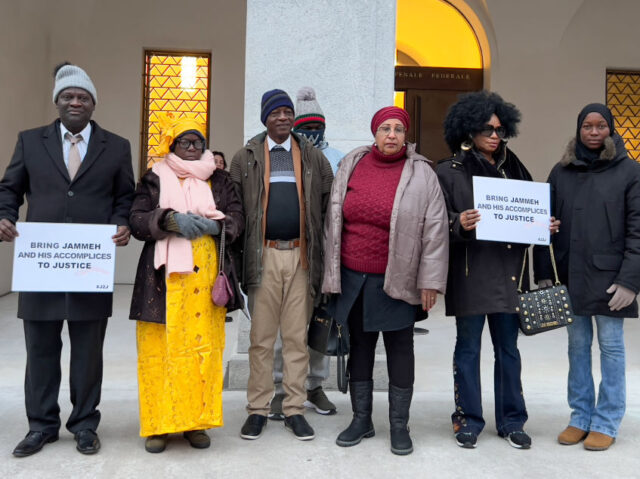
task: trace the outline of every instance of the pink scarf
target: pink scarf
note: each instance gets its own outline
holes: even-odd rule
[[[224,219],[225,215],[216,208],[211,189],[207,181],[216,169],[214,157],[209,150],[205,150],[199,161],[185,161],[173,153],[168,153],[163,161],[154,164],[151,169],[159,178],[160,183],[159,208],[170,208],[180,213],[190,212],[207,218],[219,220]],[[172,234],[167,237],[156,242],[154,256],[154,267],[158,269],[165,264],[167,277],[170,273],[192,273],[194,266],[190,240]]]

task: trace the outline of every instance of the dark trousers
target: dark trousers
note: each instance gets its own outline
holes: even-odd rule
[[[363,331],[363,308],[362,293],[356,300],[349,314],[350,355],[348,364],[350,376],[350,381],[367,381],[372,380],[376,345],[379,335],[379,331],[367,332]],[[392,331],[382,331],[387,358],[387,366],[390,384],[402,388],[408,388],[413,386],[415,361],[414,355],[413,332],[413,325],[403,329]]]
[[[517,347],[518,327],[518,318],[516,314],[496,313],[487,315],[494,352],[494,385],[496,425],[499,435],[505,436],[514,431],[521,430],[528,417],[523,396],[521,380],[521,358]],[[454,389],[456,410],[452,415],[454,432],[468,431],[480,434],[485,424],[482,412],[480,366],[481,337],[485,321],[485,315],[456,317],[457,335],[453,361]]]
[[[61,379],[61,368],[60,364],[62,345],[61,333],[64,321],[23,321],[27,354],[25,381],[25,401],[30,430],[57,434],[61,424],[58,397]],[[107,319],[94,321],[67,321],[70,340],[70,397],[73,407],[72,412],[66,424],[67,429],[73,433],[86,429],[97,430],[100,419],[100,413],[97,409],[100,399],[103,370],[102,352],[107,323]]]

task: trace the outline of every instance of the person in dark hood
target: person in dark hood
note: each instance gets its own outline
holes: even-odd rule
[[[555,215],[562,220],[562,232],[552,238],[560,281],[568,286],[574,314],[572,324],[567,328],[569,365],[568,384],[568,402],[572,412],[568,427],[558,435],[559,444],[572,445],[583,441],[587,450],[605,450],[613,444],[625,410],[625,352],[623,330],[623,317],[638,317],[637,293],[640,289],[640,165],[628,157],[623,140],[616,132],[612,113],[604,104],[592,103],[583,108],[578,117],[576,137],[570,141],[562,159],[551,171],[548,181],[551,185],[551,200]],[[540,287],[550,286],[553,275],[547,247],[535,250],[535,275]],[[597,397],[594,388],[591,352],[594,320],[597,328],[602,378]]]
[[[480,219],[479,211],[474,208],[472,177],[476,176],[531,181],[531,176],[524,165],[506,145],[507,139],[516,136],[520,113],[513,104],[505,102],[497,93],[482,91],[464,95],[450,109],[444,121],[445,139],[455,156],[439,163],[436,170],[446,199],[449,218],[450,240],[449,274],[445,302],[447,315],[456,317],[457,333],[453,364],[454,370],[455,408],[452,418],[455,441],[461,447],[473,449],[485,424],[482,411],[480,371],[481,338],[485,320],[489,325],[495,356],[494,382],[496,427],[499,435],[508,440],[513,447],[527,449],[531,446],[531,439],[523,429],[528,417],[521,385],[521,359],[517,344],[519,321],[515,310],[518,305],[517,284],[527,245],[476,240],[475,229]],[[552,218],[552,233],[557,227],[557,222]]]

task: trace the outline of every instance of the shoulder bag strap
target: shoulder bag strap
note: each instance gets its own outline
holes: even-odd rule
[[[553,269],[555,282],[554,285],[558,286],[561,284],[559,280],[553,247],[553,243],[550,243],[549,248],[551,262]],[[528,248],[525,251],[518,287],[517,289],[518,293],[522,293],[522,284],[527,260]]]
[[[517,291],[518,293],[522,293],[522,286],[523,278],[526,267],[528,255],[528,248],[526,248],[524,254],[523,262],[520,276]]]
[[[561,284],[559,280],[559,278],[556,265],[554,252],[553,245],[554,244],[550,243],[549,248],[551,261],[554,273],[555,281],[555,285],[558,286]]]
[[[225,221],[221,219],[222,225],[220,241],[218,264],[219,263],[218,273],[223,272],[224,268],[224,264],[225,258],[224,260],[225,248],[225,240],[226,234]]]

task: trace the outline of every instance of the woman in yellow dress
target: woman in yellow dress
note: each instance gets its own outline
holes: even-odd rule
[[[204,430],[223,426],[222,405],[224,331],[226,311],[238,308],[237,281],[230,256],[225,252],[224,268],[236,293],[226,308],[215,305],[212,300],[212,288],[218,272],[219,251],[215,239],[219,239],[224,221],[226,244],[230,245],[242,232],[244,221],[241,203],[227,172],[216,168],[212,153],[205,149],[204,126],[192,119],[166,117],[162,124],[161,146],[167,152],[163,159],[146,172],[138,184],[130,218],[132,235],[145,243],[138,266],[129,317],[137,321],[138,375],[141,436],[146,437],[145,448],[150,453],[161,453],[166,447],[168,434],[181,432],[193,448],[208,448],[211,440]]]

